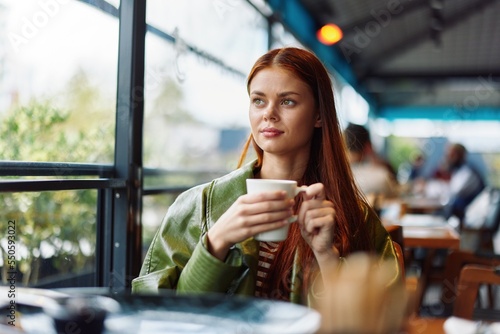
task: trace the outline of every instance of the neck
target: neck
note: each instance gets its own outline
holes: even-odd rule
[[[348,155],[349,162],[353,164],[360,163],[363,161],[363,154],[359,152],[350,151]]]
[[[264,155],[261,171],[256,176],[263,179],[271,179],[296,180],[296,181],[300,180],[303,176],[307,167],[307,159],[286,159],[274,156],[268,156]]]

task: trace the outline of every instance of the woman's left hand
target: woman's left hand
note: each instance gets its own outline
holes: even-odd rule
[[[333,203],[325,198],[324,187],[323,183],[318,183],[308,186],[303,196],[304,200],[300,207],[298,214],[298,223],[300,227],[302,236],[309,245],[315,254],[317,259],[320,257],[330,257],[336,253],[333,245],[335,221],[335,212]]]

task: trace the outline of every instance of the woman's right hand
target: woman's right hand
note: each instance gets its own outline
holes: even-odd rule
[[[259,233],[279,228],[289,223],[288,220],[293,214],[294,199],[287,199],[285,191],[277,191],[275,192],[267,192],[256,194],[247,194],[240,196],[209,230],[207,234],[208,242],[208,251],[223,262],[230,248],[235,244],[245,240]]]

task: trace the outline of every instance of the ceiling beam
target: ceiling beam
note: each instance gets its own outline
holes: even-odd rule
[[[368,24],[375,21],[382,11],[388,11],[389,4],[386,4],[386,6],[376,9],[372,9],[369,14],[362,18],[354,21],[347,24],[339,25],[343,32],[345,37],[357,33],[357,28],[364,28]],[[429,0],[404,0],[397,4],[399,8],[400,12],[395,14],[398,19],[402,19],[413,11],[429,5]]]
[[[376,75],[377,69],[381,67],[381,63],[387,62],[389,60],[394,58],[410,49],[415,48],[426,40],[431,38],[429,27],[425,26],[425,29],[416,32],[412,35],[406,37],[401,43],[395,44],[378,52],[376,55],[370,56],[369,61],[359,67],[357,71],[361,80],[366,77]],[[496,0],[472,0],[470,4],[459,11],[452,17],[445,19],[444,24],[444,29],[450,29],[456,25],[464,22],[468,18],[480,12],[496,2]]]
[[[388,106],[377,109],[377,117],[390,120],[403,119],[424,119],[450,121],[497,121],[500,117],[500,108],[496,107],[480,107],[473,110],[473,112],[464,108],[458,108],[451,106]]]
[[[301,2],[305,8],[315,20],[319,26],[318,27],[327,23],[336,22],[331,19],[335,17],[336,13],[334,6],[334,2],[330,1],[305,0],[301,0]]]
[[[479,78],[488,78],[489,81],[500,81],[500,72],[496,71],[467,71],[461,70],[463,71],[449,71],[437,72],[409,71],[393,73],[375,73],[368,75],[363,78],[362,83],[373,80],[382,80],[386,82],[407,81],[443,81],[443,79],[458,80],[462,79],[464,80],[476,80]]]

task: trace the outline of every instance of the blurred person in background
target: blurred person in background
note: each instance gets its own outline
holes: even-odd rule
[[[449,199],[444,209],[445,218],[449,218],[453,216],[457,217],[462,224],[466,208],[485,187],[486,183],[482,176],[474,166],[467,161],[467,150],[462,144],[456,143],[452,143],[448,145],[443,166],[445,174],[449,175],[448,183]]]
[[[369,197],[381,195],[387,197],[392,197],[397,195],[399,186],[396,176],[396,172],[388,162],[377,154],[374,150],[368,129],[361,125],[351,123],[344,129],[344,137],[348,152],[348,157],[355,180],[365,195]]]
[[[419,180],[424,179],[425,177],[423,169],[426,161],[424,154],[420,153],[416,154],[411,160],[411,164],[408,178],[410,182],[415,182]]]

